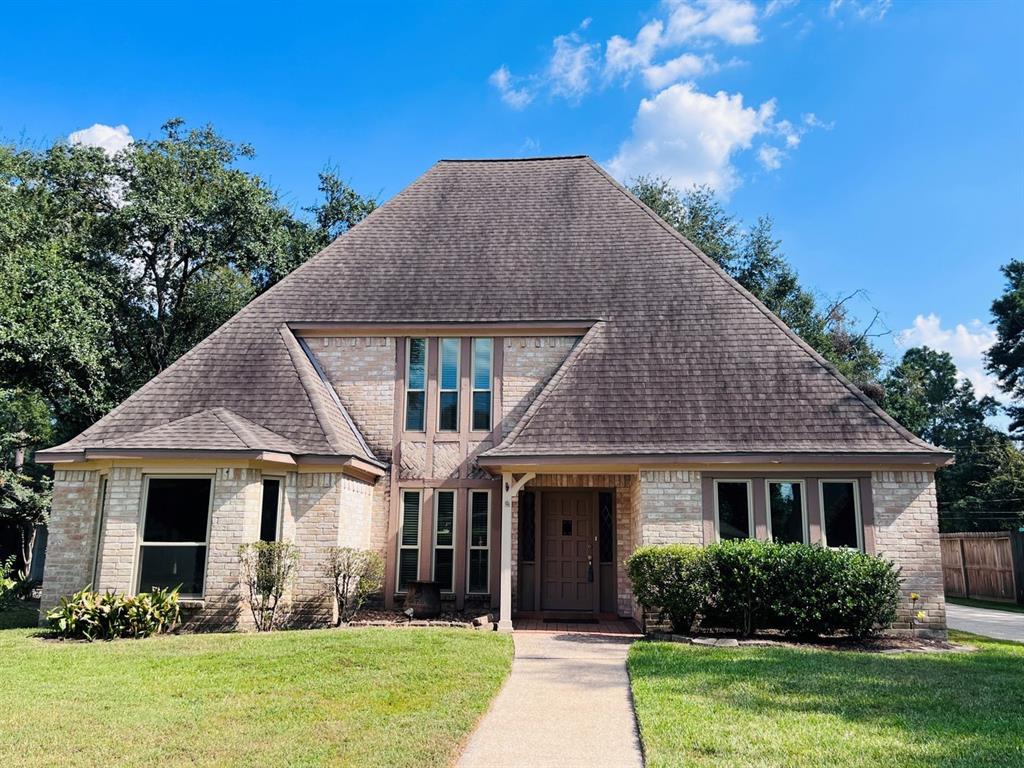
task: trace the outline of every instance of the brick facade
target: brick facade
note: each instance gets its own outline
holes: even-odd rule
[[[58,603],[60,597],[82,588],[92,580],[95,560],[96,512],[98,505],[98,480],[96,471],[58,470],[55,476],[48,540],[50,544],[46,556],[41,606],[43,613]]]
[[[554,337],[510,337],[503,339],[504,351],[502,412],[502,438],[508,434],[567,356],[578,340],[576,336]]]
[[[684,470],[642,470],[639,477],[638,524],[640,535],[638,545],[674,543],[704,544],[704,537],[700,472]]]

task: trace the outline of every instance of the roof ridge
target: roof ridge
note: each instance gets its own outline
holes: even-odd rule
[[[780,329],[817,363],[836,379],[871,411],[902,438],[916,447],[921,447],[937,453],[949,453],[914,435],[866,395],[834,366],[765,306],[762,302],[694,244],[616,180],[604,169],[590,158],[587,158],[591,167],[629,200],[635,204],[666,231],[681,242],[708,267],[726,280],[729,285],[745,298],[768,319]]]
[[[312,382],[307,382],[311,375],[303,368],[310,365],[309,360],[294,336],[283,322],[278,329],[280,335],[285,344],[295,372],[299,379],[300,385],[308,400],[316,420],[330,448],[339,453],[343,453],[339,437],[327,423],[315,398],[312,389]]]
[[[601,320],[595,323],[572,349],[542,389],[504,440],[496,446],[490,450],[497,451],[511,446],[540,409],[571,367],[589,344],[604,327],[605,323]]]
[[[475,158],[443,158],[438,160],[437,163],[511,163],[528,162],[560,160],[591,159],[589,155],[583,154],[576,154],[572,155],[557,155],[501,158],[499,157]]]
[[[204,409],[211,412],[217,420],[221,422],[242,444],[249,448],[253,447],[247,439],[236,429],[234,425],[230,423],[223,412],[231,413],[229,410],[220,406],[208,409]],[[198,411],[195,415],[201,414],[206,411]]]

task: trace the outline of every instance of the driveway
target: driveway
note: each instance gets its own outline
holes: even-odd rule
[[[500,768],[504,766],[606,766],[618,768],[642,768],[643,762],[625,661],[633,637],[586,633],[515,631],[515,654],[511,674],[470,740],[458,764],[459,768]]]
[[[1010,640],[1024,643],[1024,613],[977,608],[947,603],[947,623],[949,628],[965,631],[997,639]]]

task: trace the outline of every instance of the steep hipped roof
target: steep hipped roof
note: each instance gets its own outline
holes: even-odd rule
[[[800,453],[926,455],[941,463],[947,455],[904,430],[841,376],[717,266],[616,183],[587,157],[507,161],[442,161],[347,234],[243,310],[218,331],[72,443],[111,442],[204,409],[224,407],[313,453],[369,454],[355,427],[286,325],[290,323],[444,323],[586,320],[596,323],[503,444],[489,452],[493,456]]]

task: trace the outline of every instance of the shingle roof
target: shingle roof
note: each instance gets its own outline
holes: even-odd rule
[[[590,319],[597,323],[493,455],[802,452],[944,454],[901,428],[697,249],[624,190],[588,157],[527,160],[441,161],[384,206],[247,307],[196,348],[63,449],[99,440],[109,444],[205,409],[223,407],[310,452],[370,455],[357,429],[286,324],[304,322],[372,323],[548,321]]]

